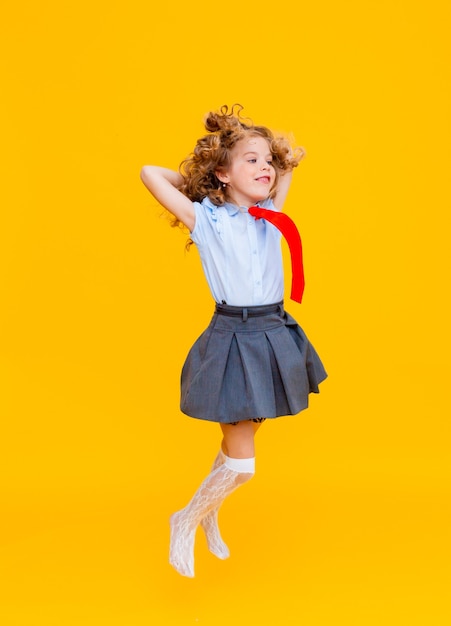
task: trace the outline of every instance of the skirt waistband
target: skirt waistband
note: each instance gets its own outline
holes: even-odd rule
[[[283,300],[277,303],[268,305],[250,306],[242,307],[216,303],[215,312],[221,315],[232,317],[241,317],[245,322],[250,317],[258,317],[276,313],[280,314],[282,316],[284,313],[284,305]]]

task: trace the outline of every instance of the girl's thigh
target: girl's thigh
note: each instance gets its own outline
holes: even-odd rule
[[[235,458],[250,458],[255,456],[254,436],[261,424],[250,420],[246,420],[233,424],[220,424],[224,439],[223,442],[223,450],[226,455]]]

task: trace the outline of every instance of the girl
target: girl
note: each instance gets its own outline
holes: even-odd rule
[[[199,251],[204,272],[216,306],[210,325],[192,347],[183,367],[181,382],[181,410],[187,415],[220,424],[223,437],[221,448],[210,472],[187,506],[171,516],[170,563],[181,575],[194,577],[194,545],[196,529],[200,523],[205,533],[210,551],[222,560],[229,556],[229,551],[220,534],[218,526],[218,510],[225,497],[253,476],[255,469],[254,436],[264,419],[297,413],[306,408],[310,391],[318,394],[318,385],[327,376],[317,354],[300,327],[283,308],[283,272],[279,230],[269,220],[254,218],[255,205],[271,216],[281,211],[291,182],[292,169],[298,165],[303,153],[293,154],[286,138],[275,138],[270,130],[242,118],[240,105],[207,114],[205,125],[207,134],[198,140],[193,152],[181,165],[179,172],[156,166],[144,166],[140,175],[150,193],[174,216],[174,225],[186,225]]]

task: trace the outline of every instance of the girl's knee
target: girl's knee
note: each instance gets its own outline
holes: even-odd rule
[[[245,421],[235,424],[221,424],[222,431],[224,436],[223,445],[223,450],[226,455],[234,458],[241,459],[250,458],[255,456],[254,437],[254,424],[250,421]]]

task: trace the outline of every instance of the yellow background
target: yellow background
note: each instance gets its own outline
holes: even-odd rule
[[[1,445],[0,622],[6,626],[139,626],[147,624],[352,626],[450,624],[449,305],[449,180],[450,164],[449,3],[390,0],[263,3],[180,3],[26,0],[3,9],[1,32],[1,354]],[[196,579],[179,577],[167,563],[169,513],[185,504],[209,468],[219,446],[219,428],[178,413],[179,372],[188,348],[210,319],[212,306],[195,249],[185,254],[185,235],[170,229],[138,178],[142,164],[155,163],[175,168],[193,147],[206,111],[239,101],[253,120],[290,133],[308,152],[296,173],[285,210],[296,219],[303,237],[307,283],[303,305],[288,304],[324,360],[330,376],[305,413],[265,424],[258,435],[257,476],[225,503],[220,521],[233,556],[223,563],[209,554],[200,533],[196,548]]]

